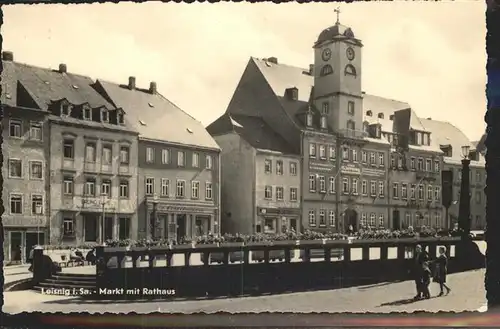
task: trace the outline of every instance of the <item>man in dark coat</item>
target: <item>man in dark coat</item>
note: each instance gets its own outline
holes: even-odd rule
[[[415,252],[413,260],[413,274],[415,282],[417,293],[414,299],[420,299],[428,296],[424,296],[423,282],[424,270],[425,265],[429,262],[430,258],[427,252],[422,249],[421,245],[417,245],[415,248]]]

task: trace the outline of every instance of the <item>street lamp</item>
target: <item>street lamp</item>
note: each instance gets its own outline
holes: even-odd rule
[[[153,211],[151,215],[150,221],[151,237],[152,240],[155,240],[156,236],[157,224],[157,212],[158,198],[156,194],[155,194],[152,201],[153,207]]]
[[[468,238],[470,231],[470,167],[470,163],[469,154],[470,146],[466,145],[462,147],[462,154],[463,158],[462,161],[461,188],[460,186],[459,214],[458,218],[459,226],[463,238]]]
[[[35,207],[35,211],[37,226],[37,245],[40,245],[40,224],[42,212],[42,205],[36,205]]]
[[[100,243],[102,244],[104,243],[105,219],[105,207],[107,195],[107,193],[103,192],[101,194],[102,216],[101,214],[101,223],[100,228],[101,226],[100,239]]]

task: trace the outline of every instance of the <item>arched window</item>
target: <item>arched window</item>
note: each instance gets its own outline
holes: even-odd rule
[[[354,66],[350,64],[346,65],[344,73],[346,74],[344,75],[351,75],[356,77],[357,73],[356,74],[356,70]]]
[[[321,68],[321,70],[320,75],[323,76],[329,75],[333,73],[333,69],[331,65],[326,65]]]

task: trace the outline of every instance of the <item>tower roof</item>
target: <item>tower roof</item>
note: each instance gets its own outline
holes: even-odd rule
[[[343,25],[338,22],[338,20],[336,24],[325,29],[321,32],[315,44],[319,44],[324,42],[333,40],[339,37],[354,39],[355,37],[353,32],[351,28]]]

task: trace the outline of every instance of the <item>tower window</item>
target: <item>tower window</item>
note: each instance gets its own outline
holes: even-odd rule
[[[355,103],[352,101],[348,101],[348,114],[353,115],[354,115],[355,111]]]
[[[355,76],[357,75],[356,70],[354,66],[350,64],[349,64],[347,65],[346,65],[344,73],[346,74],[344,75],[348,75]]]
[[[321,68],[321,70],[320,75],[323,76],[329,75],[333,73],[333,69],[331,65],[326,65]]]

